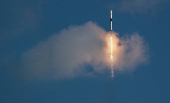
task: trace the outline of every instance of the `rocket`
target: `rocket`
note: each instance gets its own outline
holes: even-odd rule
[[[111,30],[109,31],[112,31],[112,10],[110,10],[110,22]]]

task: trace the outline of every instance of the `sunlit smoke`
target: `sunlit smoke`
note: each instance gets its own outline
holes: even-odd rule
[[[114,78],[114,71],[120,71],[134,70],[136,66],[148,62],[148,54],[147,50],[148,50],[147,46],[142,37],[140,37],[137,33],[130,35],[132,36],[127,36],[119,37],[118,33],[112,31],[112,33],[106,31],[95,23],[89,22],[81,26],[75,26],[65,29],[58,33],[53,35],[47,40],[39,43],[31,49],[22,53],[21,58],[21,64],[19,72],[24,78],[29,79],[36,79],[34,78],[43,79],[61,79],[81,77],[83,76],[94,77],[104,74],[106,70],[111,68],[111,74]],[[93,68],[89,70],[86,66],[86,64],[90,65]]]

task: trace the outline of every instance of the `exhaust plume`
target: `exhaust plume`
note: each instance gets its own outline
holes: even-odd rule
[[[126,36],[119,38],[117,33],[113,32],[112,34],[107,32],[96,24],[92,22],[89,22],[81,26],[73,26],[63,30],[59,33],[52,36],[46,41],[41,42],[37,44],[37,46],[21,54],[21,66],[20,73],[27,79],[59,79],[74,78],[80,76],[94,76],[97,74],[103,74],[106,69],[110,68],[110,40],[110,35],[112,35],[113,45],[112,51],[112,55],[113,69],[119,71],[130,70],[134,69],[138,65],[147,62],[148,58],[147,53],[147,48],[143,39],[138,34],[134,34],[131,36]],[[92,70],[87,69],[85,64],[91,65]]]

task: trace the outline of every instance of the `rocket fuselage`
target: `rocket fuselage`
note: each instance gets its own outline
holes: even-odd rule
[[[110,12],[110,20],[111,30],[112,32],[112,9]]]

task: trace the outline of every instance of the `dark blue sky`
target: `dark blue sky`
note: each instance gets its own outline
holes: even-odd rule
[[[126,103],[170,103],[170,74],[170,67],[169,63],[170,53],[169,43],[170,33],[170,12],[169,14],[170,8],[168,0],[167,1],[155,0],[156,1],[150,0],[143,2],[139,2],[143,0],[132,0],[126,10],[122,9],[121,4],[126,3],[124,0],[119,1],[107,0],[81,0],[51,0],[47,1],[43,0],[1,0],[0,3],[0,72],[0,102],[3,103]],[[110,9],[113,9],[113,30],[119,33],[120,36],[127,34],[131,34],[134,32],[138,32],[145,40],[148,43],[150,51],[150,64],[138,66],[132,73],[127,73],[115,74],[114,80],[106,79],[105,77],[95,78],[79,78],[59,80],[35,80],[28,82],[23,82],[22,77],[17,73],[18,65],[20,62],[20,55],[25,51],[36,46],[38,42],[46,40],[52,35],[71,25],[82,25],[89,21],[95,22],[101,27],[108,31],[109,31],[110,27],[109,19],[110,15]],[[117,9],[114,8],[118,5]]]

